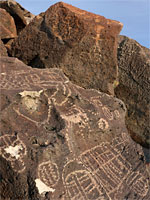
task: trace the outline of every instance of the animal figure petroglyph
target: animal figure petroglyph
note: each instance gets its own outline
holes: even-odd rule
[[[37,167],[37,176],[36,183],[54,194],[59,184],[64,186],[66,194],[65,199],[76,200],[74,199],[87,200],[117,199],[122,195],[125,188],[136,193],[138,199],[144,199],[150,189],[148,183],[139,170],[133,171],[131,163],[127,159],[122,153],[124,147],[131,145],[131,139],[125,131],[124,133],[125,128],[118,127],[118,123],[120,123],[123,117],[121,105],[121,100],[118,105],[113,98],[106,94],[93,90],[86,90],[71,83],[64,75],[60,69],[47,69],[39,70],[28,67],[24,70],[19,68],[10,69],[8,75],[3,65],[1,72],[2,81],[0,83],[2,92],[13,91],[20,94],[20,99],[17,104],[12,104],[13,110],[19,117],[33,124],[42,131],[44,126],[49,124],[54,114],[54,109],[56,119],[60,118],[65,124],[61,130],[61,133],[65,139],[63,145],[67,146],[69,154],[65,157],[61,151],[63,163],[61,167],[59,159],[55,159],[55,147],[53,154],[47,159],[41,159]],[[24,158],[27,154],[26,147],[22,140],[17,136],[4,135],[0,137],[1,144],[0,147],[2,156],[11,162],[12,167],[19,172],[22,172],[25,168]],[[109,135],[113,129],[114,132],[114,139],[109,140]],[[103,137],[108,135],[108,141]],[[26,138],[31,136],[25,133]],[[36,96],[33,92],[36,91]],[[23,92],[25,90],[28,92]]]

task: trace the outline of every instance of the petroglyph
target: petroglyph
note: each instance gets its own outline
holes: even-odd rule
[[[144,180],[144,179],[143,175],[138,172],[132,172],[129,177],[128,177],[126,182],[127,182],[128,185],[132,187],[133,191],[137,193],[138,195],[142,197],[146,196],[147,193],[149,189],[149,185],[148,180]]]
[[[114,114],[116,118],[120,118],[120,114],[118,110],[116,110],[115,109]]]
[[[59,173],[57,165],[54,163],[50,163],[52,162],[49,161],[41,163],[38,167],[38,176],[40,180],[48,186],[53,187],[56,185],[59,179]]]
[[[101,118],[98,122],[98,124],[99,128],[103,130],[107,130],[109,128],[109,124],[108,123],[105,119]]]
[[[139,199],[146,199],[149,194],[150,189],[145,176],[139,166],[135,170],[135,165],[129,158],[137,157],[134,146],[126,131],[124,120],[125,111],[122,102],[113,97],[94,90],[86,90],[71,83],[59,69],[49,69],[37,70],[26,66],[25,70],[15,65],[6,70],[3,66],[2,69],[3,82],[1,82],[1,89],[4,94],[19,94],[14,102],[4,109],[2,114],[3,120],[7,123],[8,113],[10,120],[9,124],[13,127],[11,128],[24,131],[20,141],[18,135],[5,135],[0,137],[1,144],[0,145],[1,153],[4,158],[10,161],[12,166],[15,171],[22,172],[27,167],[32,168],[35,175],[34,179],[40,194],[47,193],[52,193],[52,199],[58,199],[59,195],[64,195],[64,200],[72,199],[95,200],[99,200],[124,199],[127,194],[136,194]],[[22,141],[22,139],[25,143],[26,138],[29,142],[29,148],[33,153],[33,158],[43,162],[38,165],[27,154],[26,147]],[[28,158],[33,165],[29,166],[25,166],[25,156],[28,156]],[[140,161],[137,159],[136,165],[141,166]],[[134,147],[133,156],[129,154]],[[17,122],[13,119],[14,114]],[[22,85],[19,89],[19,82]],[[6,132],[4,127],[3,134]],[[31,142],[34,137],[34,143]],[[36,167],[33,170],[32,166]]]
[[[84,170],[78,170],[80,171],[75,171],[67,176],[65,180],[65,182],[69,195],[70,199],[89,199],[100,199],[100,198],[102,195],[102,193],[99,188],[97,184],[94,182],[97,182],[93,179],[91,174]]]
[[[101,101],[100,96],[96,97],[91,97],[91,102],[95,104],[93,105],[95,105],[99,108],[103,106]]]
[[[124,191],[123,184],[126,184],[127,189],[135,192],[139,197],[137,198],[142,198],[146,196],[149,190],[149,184],[142,174],[138,172],[134,172],[130,163],[124,158],[122,154],[122,150],[121,146],[124,146],[127,141],[125,139],[125,135],[128,133],[122,133],[123,137],[118,137],[114,138],[112,142],[104,142],[100,145],[98,145],[80,154],[77,158],[66,163],[63,170],[62,177],[63,183],[66,189],[67,193],[66,199],[70,199],[93,200],[109,199],[109,200],[120,197],[116,195],[122,195]],[[58,172],[59,170],[55,164],[50,162],[46,162],[41,164],[38,168],[38,176],[43,183],[49,187],[56,188],[54,187],[58,182]],[[56,176],[52,175],[52,170],[54,175]],[[126,137],[127,140],[130,138]]]
[[[23,172],[25,169],[25,164],[23,159],[24,157],[27,153],[26,147],[24,143],[20,140],[18,136],[12,135],[13,136],[7,135],[5,135],[0,137],[0,153],[5,159],[10,161],[11,163],[11,165],[15,171],[19,172]]]
[[[82,153],[79,158],[79,159],[84,165],[94,176],[98,182],[99,183],[103,186],[106,191],[107,195],[111,198],[117,190],[120,190],[122,185],[125,180],[127,184],[129,187],[130,185],[130,189],[137,193],[140,197],[146,196],[147,193],[149,189],[148,181],[145,182],[142,174],[136,174],[138,173],[132,171],[132,166],[127,161],[121,154],[121,148],[119,151],[119,147],[124,145],[126,141],[122,138],[115,138],[112,143],[112,147],[110,143],[104,143],[91,149],[87,151]]]
[[[108,109],[105,105],[103,108],[102,106],[102,110],[106,118],[111,121],[112,119],[113,121],[113,114],[114,113],[110,112],[109,107]]]
[[[5,69],[5,65],[2,65],[1,70],[1,78],[0,87],[1,89],[14,90],[18,90],[18,89],[22,91],[25,90],[31,90],[32,87],[44,89],[45,88],[49,88],[50,85],[57,85],[63,81],[64,82],[68,82],[68,78],[64,76],[64,75],[61,70],[55,69],[55,71],[51,70],[52,69],[46,70],[48,69],[43,69],[43,71],[41,71],[37,69],[33,69],[29,67],[28,66],[27,70],[12,70],[10,67],[9,74],[5,73],[6,67]]]
[[[66,113],[65,111],[65,113],[61,115],[62,118],[69,122],[71,122],[75,124],[78,123],[82,122],[82,123],[84,126],[88,125],[88,118],[85,112],[80,108],[75,105],[74,105],[68,109]]]
[[[104,190],[100,184],[98,184],[92,174],[87,171],[86,168],[84,168],[82,164],[74,160],[75,161],[72,161],[68,162],[64,168],[63,175],[63,180],[66,190],[67,190],[68,198],[71,199],[76,200],[74,199],[89,200],[93,200],[93,199],[97,200],[104,199],[106,196],[103,195],[106,194]]]

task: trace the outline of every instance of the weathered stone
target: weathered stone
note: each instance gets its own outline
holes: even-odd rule
[[[14,20],[7,11],[1,8],[0,9],[0,35],[1,39],[6,39],[15,38],[17,35],[16,28]]]
[[[1,39],[0,40],[0,56],[8,56],[6,47],[4,45]]]
[[[118,54],[119,76],[119,84],[115,91],[116,96],[120,99],[124,101],[128,110],[126,118],[126,124],[129,132],[134,140],[144,146],[150,149],[150,50],[142,46],[134,40],[129,38],[125,36],[119,36],[118,43]]]
[[[21,33],[12,46],[12,55],[20,59],[25,63],[33,67],[45,68],[56,67],[63,69],[63,71],[71,81],[85,88],[93,88],[113,94],[114,89],[113,86],[117,76],[117,56],[116,49],[117,51],[116,38],[122,27],[122,23],[112,20],[106,19],[105,17],[93,14],[61,2],[52,6],[44,13],[34,18],[34,19]]]
[[[1,111],[1,123],[0,150],[5,163],[3,165],[7,167],[6,159],[10,164],[12,172],[8,175],[9,171],[2,169],[2,177],[4,177],[6,172],[5,183],[10,176],[17,186],[17,192],[21,186],[20,192],[25,191],[26,196],[32,195],[32,199],[37,199],[44,200],[49,199],[53,200],[64,199],[85,199],[89,200],[108,199],[140,199],[147,200],[150,195],[150,187],[142,150],[138,144],[134,143],[128,134],[126,129],[124,120],[125,114],[125,108],[123,102],[116,98],[92,89],[87,90],[71,83],[60,69],[34,69],[27,66],[17,59],[6,57],[1,59],[1,80],[0,85],[2,94],[7,95],[14,100]],[[21,199],[18,192],[16,194],[12,193],[6,193],[5,199]],[[5,186],[5,190],[11,187],[9,184]]]
[[[13,0],[2,0],[4,1],[0,1],[0,7],[6,10],[14,19],[16,25],[17,31],[18,34],[25,26],[31,22],[34,17],[34,15],[22,7],[20,4]]]
[[[37,187],[36,189],[35,183],[30,175],[30,174],[23,176],[23,174],[20,174],[14,171],[11,165],[11,163],[12,162],[8,161],[1,156],[0,157],[0,177],[1,181],[0,188],[0,194],[1,200],[6,200],[10,199],[15,200],[21,199],[19,200],[27,199],[25,200],[30,199],[35,200],[40,199],[40,196],[38,194]],[[30,189],[32,188],[32,190],[30,193]]]

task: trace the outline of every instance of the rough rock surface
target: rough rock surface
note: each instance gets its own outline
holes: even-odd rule
[[[34,18],[34,20],[25,28],[14,42],[12,46],[12,55],[20,59],[25,63],[33,67],[44,68],[56,67],[63,69],[63,71],[71,81],[85,88],[94,88],[112,94],[114,90],[113,88],[117,75],[117,50],[116,39],[123,25],[119,22],[107,19],[105,17],[93,14],[77,8],[62,2],[60,2],[52,6],[44,13]]]
[[[22,7],[20,4],[13,0],[2,0],[4,1],[0,1],[0,8],[2,8],[6,10],[14,19],[16,25],[17,31],[18,34],[26,25],[30,23],[34,17],[34,15]]]
[[[1,158],[3,165],[1,172],[2,182],[6,190],[1,190],[1,196],[5,196],[6,199],[25,199],[22,197],[30,197],[29,199],[53,200],[64,199],[82,199],[86,200],[111,199],[143,199],[147,200],[150,195],[150,190],[148,174],[145,167],[143,154],[139,145],[135,144],[128,134],[124,123],[125,111],[124,104],[120,100],[101,92],[92,89],[86,90],[71,83],[60,69],[34,69],[27,66],[15,58],[3,57],[1,60],[1,93],[13,99],[13,102],[4,107],[1,112],[1,122],[0,150],[3,158]],[[8,181],[15,184],[17,191],[15,194],[6,192],[12,187]]]
[[[31,174],[27,174],[24,176],[23,174],[15,172],[11,165],[11,162],[1,156],[0,157],[0,177],[1,181],[0,186],[0,199],[3,200],[10,200],[8,199],[15,200],[36,200],[40,199],[37,189],[35,186],[35,182],[34,181],[30,175]],[[1,143],[0,145],[1,147]]]
[[[15,38],[17,35],[16,28],[14,20],[9,13],[5,10],[1,8],[0,9],[0,35],[1,39],[6,39]]]
[[[8,56],[6,46],[5,48],[4,44],[0,38],[0,56]]]
[[[150,50],[142,46],[134,40],[129,38],[125,36],[119,36],[118,43],[118,55],[119,77],[119,84],[115,91],[116,96],[123,101],[126,105],[128,111],[126,118],[126,124],[129,132],[132,137],[135,141],[148,148],[150,148]]]

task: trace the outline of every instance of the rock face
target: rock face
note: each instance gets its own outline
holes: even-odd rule
[[[17,33],[19,33],[26,25],[30,23],[30,22],[34,17],[35,16],[21,6],[20,4],[15,1],[11,0],[2,0],[4,1],[0,1],[0,8],[2,8],[6,10],[13,18],[15,22],[17,30]]]
[[[1,39],[0,40],[0,56],[8,56],[7,51],[7,50],[4,45]]]
[[[124,123],[125,111],[124,105],[120,100],[108,95],[92,89],[86,90],[71,83],[60,69],[34,69],[27,66],[15,58],[1,58],[1,93],[9,98],[14,100],[2,107],[1,112],[1,125],[0,148],[2,164],[1,173],[2,180],[5,190],[0,190],[4,199],[24,199],[24,197],[30,197],[29,199],[53,200],[60,199],[85,199],[89,200],[108,199],[143,199],[147,200],[150,195],[150,189],[148,176],[143,159],[143,154],[139,145],[135,144],[128,134]],[[17,193],[7,193],[6,186],[9,190],[12,186],[8,183],[10,176],[17,189]]]
[[[107,19],[101,16],[90,13],[61,2],[52,6],[44,13],[38,16],[25,28],[14,42],[12,46],[12,55],[20,59],[25,63],[33,67],[44,68],[56,67],[63,69],[63,71],[71,81],[85,88],[94,88],[112,94],[114,90],[113,87],[117,77],[117,61],[116,52],[117,48],[116,43],[116,38],[122,28],[122,24],[119,22]]]
[[[8,12],[5,12],[7,11],[1,8],[0,9],[0,35],[1,39],[6,39],[15,38],[17,35],[16,28],[14,20]]]
[[[118,55],[119,77],[119,84],[115,91],[116,96],[120,99],[124,101],[128,110],[126,118],[126,124],[130,134],[135,141],[148,148],[150,148],[150,125],[149,121],[150,117],[150,109],[149,111],[150,105],[150,50],[142,46],[134,40],[124,36],[119,36],[118,45]]]

